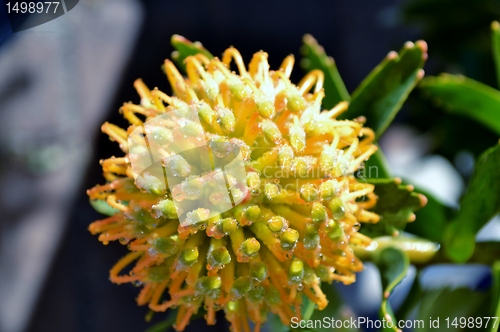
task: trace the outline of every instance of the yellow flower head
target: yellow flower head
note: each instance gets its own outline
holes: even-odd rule
[[[247,69],[238,50],[229,47],[220,61],[200,54],[186,58],[187,79],[182,76],[171,61],[165,60],[165,71],[174,92],[171,97],[157,89],[150,90],[140,79],[134,84],[141,98],[140,105],[125,103],[121,110],[131,126],[126,130],[105,122],[101,129],[119,143],[126,156],[101,161],[107,183],[88,190],[89,198],[104,200],[119,211],[111,217],[91,223],[89,230],[105,244],[117,239],[131,251],[110,270],[111,281],[117,283],[131,282],[143,286],[137,299],[139,305],[147,305],[154,311],[165,311],[169,308],[179,308],[175,328],[183,331],[193,314],[205,307],[207,324],[215,324],[215,311],[223,310],[235,331],[249,331],[248,316],[257,331],[269,312],[277,314],[286,326],[294,316],[300,317],[300,306],[304,294],[322,310],[328,303],[320,288],[320,282],[338,281],[348,284],[355,281],[355,272],[362,270],[362,263],[355,257],[351,246],[367,246],[371,240],[358,232],[361,222],[377,222],[380,216],[368,211],[376,202],[372,185],[358,181],[353,174],[376,149],[373,130],[363,127],[362,121],[346,121],[335,118],[349,107],[344,101],[331,110],[321,111],[321,101],[324,96],[322,71],[313,70],[296,86],[289,79],[294,62],[293,56],[288,56],[278,70],[269,70],[266,52],[255,53]],[[240,160],[240,171],[220,171],[232,160]],[[140,163],[141,158],[146,158],[153,167]],[[180,145],[188,152],[181,153]]]

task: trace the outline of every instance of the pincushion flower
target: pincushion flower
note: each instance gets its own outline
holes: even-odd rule
[[[315,69],[295,85],[289,80],[295,58],[288,56],[278,70],[269,70],[266,52],[255,53],[247,68],[236,48],[228,48],[221,59],[210,59],[201,54],[185,58],[187,78],[182,76],[171,61],[166,60],[164,68],[173,91],[172,97],[155,88],[151,90],[140,80],[133,83],[141,99],[140,104],[125,103],[121,110],[131,126],[125,130],[107,122],[101,129],[120,145],[125,157],[112,157],[101,162],[107,183],[87,190],[91,200],[103,200],[119,211],[111,217],[91,223],[89,230],[105,244],[117,239],[131,251],[110,270],[111,282],[143,285],[136,302],[158,312],[178,307],[175,329],[183,330],[193,314],[204,307],[207,324],[215,324],[215,311],[223,310],[234,331],[249,331],[249,319],[258,331],[270,311],[278,316],[288,326],[292,317],[300,317],[301,302],[304,294],[322,310],[328,303],[320,287],[321,282],[340,281],[347,285],[355,281],[355,274],[364,267],[353,251],[352,247],[369,245],[371,239],[359,233],[360,223],[376,223],[380,216],[368,210],[377,203],[373,185],[360,181],[353,175],[376,149],[373,130],[363,127],[363,119],[351,121],[335,119],[349,106],[344,101],[331,110],[322,110],[323,73]],[[199,166],[204,163],[216,169],[218,160],[227,163],[228,156],[241,161],[244,173],[217,172]],[[141,167],[139,158],[150,156],[161,168]],[[196,153],[175,153],[181,141]],[[193,149],[205,144],[206,150]],[[155,155],[150,155],[154,144]],[[224,193],[230,191],[230,200]]]

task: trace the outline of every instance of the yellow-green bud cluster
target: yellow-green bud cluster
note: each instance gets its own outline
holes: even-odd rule
[[[157,312],[178,306],[176,329],[183,330],[192,315],[202,308],[207,310],[206,321],[214,325],[216,310],[224,310],[235,331],[248,330],[247,316],[257,327],[265,321],[269,312],[276,314],[287,324],[297,315],[303,295],[308,296],[321,310],[327,303],[319,282],[339,281],[348,284],[355,280],[355,273],[363,268],[350,246],[367,246],[370,240],[358,232],[360,222],[377,222],[379,217],[368,210],[376,203],[372,185],[358,182],[352,174],[376,149],[372,142],[374,132],[355,121],[341,121],[329,115],[341,112],[321,112],[323,73],[312,71],[296,86],[289,79],[294,60],[290,55],[277,70],[270,70],[265,52],[257,52],[247,68],[236,49],[229,48],[221,59],[209,59],[200,54],[186,58],[187,79],[183,77],[168,59],[165,63],[165,70],[175,95],[169,96],[157,89],[150,90],[140,79],[134,83],[142,101],[140,105],[125,103],[121,112],[132,125],[126,130],[107,123],[101,128],[114,140],[118,142],[126,155],[122,158],[111,158],[102,162],[106,183],[87,191],[91,199],[103,199],[119,211],[113,216],[93,223],[89,228],[104,243],[116,240],[128,245],[130,253],[119,261],[110,272],[112,282],[130,282],[144,285],[136,301]],[[142,136],[135,133],[142,128],[154,139],[162,165],[172,177],[167,180],[164,172],[147,169],[140,174],[130,165],[142,157],[149,157],[148,146],[139,144],[129,146],[127,138],[139,142]],[[192,151],[180,154],[171,154],[181,138],[196,148],[203,136],[212,156]],[[240,155],[245,173],[241,180],[229,172],[214,172]],[[168,121],[154,119],[173,111],[178,116]],[[195,122],[189,114],[194,110],[200,120]],[[345,109],[348,104],[342,103],[337,108]],[[119,274],[129,266],[131,272]],[[178,221],[181,214],[186,217],[183,222]],[[153,120],[155,125],[143,126]],[[232,207],[219,210],[229,203]]]

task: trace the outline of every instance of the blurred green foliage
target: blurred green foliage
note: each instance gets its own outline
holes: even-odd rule
[[[465,75],[492,87],[497,87],[496,73],[492,70],[493,66],[491,40],[491,35],[488,28],[492,21],[500,18],[500,0],[411,0],[404,3],[402,14],[407,25],[418,28],[420,37],[427,42],[431,51],[431,62],[426,70],[433,73],[447,72],[453,74]],[[453,162],[458,153],[462,151],[470,152],[476,158],[485,150],[490,147],[498,138],[494,132],[485,128],[482,124],[473,122],[455,113],[451,114],[444,112],[439,108],[443,103],[427,97],[426,93],[417,89],[406,105],[406,111],[403,116],[405,122],[431,136],[433,144],[429,152],[438,154]],[[468,181],[467,174],[463,174],[464,178]]]

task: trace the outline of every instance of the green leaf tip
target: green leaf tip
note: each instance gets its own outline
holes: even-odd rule
[[[417,236],[436,242],[442,243],[444,232],[450,217],[454,214],[454,209],[444,204],[430,193],[420,188],[415,189],[426,197],[427,201],[425,208],[417,211],[416,214],[418,222],[407,224],[405,231]]]
[[[453,113],[468,117],[480,123],[494,131],[495,133],[500,134],[500,91],[472,79],[459,75],[443,74],[436,77],[429,77],[422,80],[420,87],[429,98],[430,98],[438,105]]]
[[[379,138],[392,121],[415,86],[424,76],[423,66],[427,58],[428,47],[426,42],[421,40],[416,42],[406,42],[399,53],[393,51],[389,52],[382,62],[368,75],[353,93],[351,103],[348,110],[339,117],[344,119],[365,116],[367,120],[366,125],[374,130]]]
[[[171,38],[171,43],[175,50],[172,54],[172,58],[177,66],[185,70],[184,60],[189,56],[195,55],[200,53],[204,55],[209,59],[213,59],[213,55],[207,50],[203,46],[199,41],[192,42],[186,38],[180,35],[174,34]]]
[[[426,196],[422,194],[414,192],[414,187],[411,185],[406,185],[402,184],[402,180],[397,177],[392,179],[367,179],[367,182],[376,186],[374,192],[378,197],[377,204],[373,207],[372,211],[378,214],[381,218],[379,222],[375,224],[367,224],[362,227],[362,232],[372,237],[383,235],[388,235],[397,236],[400,230],[404,229],[407,223],[415,221],[416,215],[413,213],[426,205],[428,201]]]
[[[492,37],[492,48],[493,58],[496,70],[497,82],[500,87],[500,24],[498,21],[494,21],[491,23]]]
[[[112,216],[118,212],[119,212],[119,210],[110,206],[106,201],[97,199],[98,200],[90,200],[91,205],[96,211],[100,213],[108,216]]]
[[[350,97],[348,92],[332,57],[327,56],[323,48],[312,35],[306,34],[303,38],[303,45],[301,49],[301,52],[304,58],[301,63],[302,67],[307,71],[311,71],[315,69],[321,70],[325,75],[324,80],[325,97],[323,100],[323,108],[328,109],[332,108],[341,101],[349,101]]]

